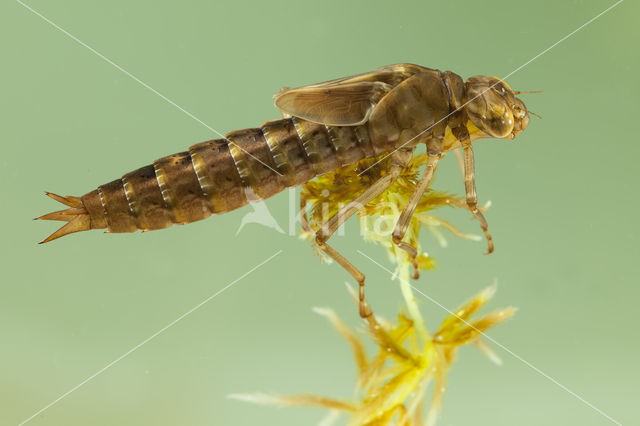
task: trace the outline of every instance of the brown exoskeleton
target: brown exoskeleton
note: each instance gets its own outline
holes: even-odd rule
[[[488,241],[488,253],[493,252],[493,242],[485,219],[477,206],[472,141],[482,138],[498,138],[513,139],[527,127],[529,120],[527,108],[507,84],[496,77],[482,76],[471,77],[465,82],[456,74],[409,64],[398,64],[380,68],[368,73],[293,89],[285,89],[275,96],[275,104],[285,118],[264,123],[261,127],[232,132],[224,138],[196,144],[187,151],[162,158],[80,197],[48,195],[70,207],[38,218],[69,222],[42,242],[47,242],[73,232],[104,228],[109,232],[127,232],[152,230],[203,219],[214,213],[230,211],[249,203],[251,193],[264,200],[288,187],[302,184],[317,176],[364,159],[386,155],[392,157],[388,172],[326,222],[316,233],[316,242],[323,251],[341,265],[359,282],[360,315],[365,317],[371,314],[364,297],[364,275],[326,242],[345,220],[388,188],[408,165],[417,146],[422,143],[426,144],[428,159],[424,173],[396,225],[393,234],[393,242],[415,259],[417,249],[402,240],[419,199],[428,188],[443,152],[462,147],[464,155],[464,176],[468,208],[479,221]]]

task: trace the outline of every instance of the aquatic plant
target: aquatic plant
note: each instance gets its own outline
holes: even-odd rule
[[[365,239],[383,245],[396,266],[395,276],[399,282],[405,305],[394,323],[374,314],[364,319],[364,333],[376,344],[374,353],[368,354],[361,333],[353,332],[330,308],[314,308],[315,312],[327,318],[335,329],[350,345],[356,365],[356,391],[353,399],[345,400],[307,394],[284,396],[257,393],[230,395],[234,398],[263,404],[320,406],[329,409],[331,421],[340,413],[348,414],[347,425],[389,425],[414,426],[435,424],[440,411],[445,390],[447,373],[454,362],[459,348],[471,344],[476,346],[493,361],[499,363],[499,359],[482,339],[483,333],[513,315],[514,308],[500,309],[476,319],[472,318],[494,295],[496,288],[495,284],[488,287],[446,317],[434,332],[429,331],[417,305],[410,279],[412,263],[404,250],[397,250],[390,237],[394,223],[416,184],[420,169],[426,160],[426,155],[418,155],[402,175],[389,190],[360,210],[360,228]],[[375,165],[376,160],[368,160],[336,171],[304,185],[301,195],[303,209],[310,206],[310,212],[303,222],[305,239],[312,236],[314,231],[343,205],[354,198],[387,170],[386,164]],[[479,239],[475,236],[462,233],[449,223],[433,215],[433,210],[444,206],[466,208],[465,200],[441,192],[429,191],[422,198],[411,221],[405,240],[418,249],[417,269],[433,269],[433,259],[423,251],[418,237],[422,228],[428,228],[442,245],[445,240],[440,230],[444,229],[459,237]],[[351,290],[353,298],[357,300],[355,292]]]

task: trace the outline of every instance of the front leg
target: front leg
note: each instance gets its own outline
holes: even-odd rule
[[[464,178],[466,194],[466,200],[468,207],[471,212],[479,221],[488,243],[488,249],[486,254],[491,254],[494,250],[494,246],[492,237],[488,230],[488,224],[482,213],[477,206],[477,198],[475,182],[474,157],[470,137],[466,126],[461,126],[454,129],[453,133],[460,142],[463,149],[464,169]]]

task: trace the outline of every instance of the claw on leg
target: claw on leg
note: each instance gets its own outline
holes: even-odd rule
[[[393,243],[399,248],[407,252],[410,258],[413,268],[413,273],[412,278],[417,280],[419,277],[419,267],[417,259],[417,249],[412,245],[408,243],[401,241],[401,239],[395,236],[393,238]]]
[[[494,245],[492,237],[488,229],[488,224],[481,211],[476,206],[472,207],[470,205],[470,209],[475,218],[480,222],[480,225],[485,235],[488,244],[488,248],[486,254],[491,254],[494,250]]]
[[[361,318],[367,318],[372,315],[372,311],[369,306],[365,298],[364,289],[364,278],[359,283],[359,314]]]

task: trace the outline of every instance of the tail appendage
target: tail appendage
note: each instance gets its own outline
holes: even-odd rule
[[[40,243],[46,243],[71,233],[89,230],[91,229],[91,222],[89,214],[85,208],[81,198],[80,197],[68,196],[64,197],[53,193],[45,192],[46,195],[63,204],[70,206],[67,209],[54,212],[36,218],[36,220],[55,220],[68,222]]]

